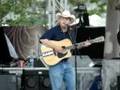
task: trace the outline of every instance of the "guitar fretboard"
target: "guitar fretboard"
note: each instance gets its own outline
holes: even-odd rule
[[[66,51],[68,49],[72,49],[79,48],[79,49],[85,46],[86,41],[85,41],[78,43],[74,44],[71,46],[65,47]],[[104,41],[104,37],[103,36],[93,39],[87,41],[91,43],[91,44],[96,43],[103,42]]]

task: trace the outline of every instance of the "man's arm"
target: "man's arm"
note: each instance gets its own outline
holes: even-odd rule
[[[52,40],[44,39],[40,39],[40,42],[46,46],[53,49],[58,52],[63,52],[64,49],[62,47],[58,47],[58,45],[56,45],[52,42],[55,42]]]

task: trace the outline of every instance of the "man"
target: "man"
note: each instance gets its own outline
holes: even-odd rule
[[[58,24],[54,27],[49,30],[45,33],[43,35],[40,39],[40,42],[46,46],[51,48],[55,50],[56,52],[61,53],[65,50],[64,49],[63,47],[58,47],[58,45],[53,44],[52,41],[60,41],[66,39],[71,39],[71,35],[69,33],[68,29],[69,25],[71,25],[75,20],[75,16],[70,13],[70,12],[66,10],[61,13],[59,13],[57,14]],[[69,63],[67,58],[66,58],[62,60],[58,63],[54,65],[49,67],[49,73],[50,79],[52,86],[52,90],[61,90],[62,84],[63,86],[63,81],[65,82],[66,90],[75,90],[75,73],[74,69],[70,63]],[[86,46],[90,44],[88,43],[86,43]]]

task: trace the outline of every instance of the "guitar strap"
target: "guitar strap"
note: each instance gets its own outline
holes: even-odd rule
[[[69,38],[73,44],[76,43],[76,36],[77,36],[75,32],[72,31],[74,30],[69,30],[69,27],[67,33],[69,37]]]

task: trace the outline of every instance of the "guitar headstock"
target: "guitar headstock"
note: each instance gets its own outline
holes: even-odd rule
[[[101,37],[98,37],[94,39],[90,40],[94,43],[103,42],[104,40],[104,36],[99,36]]]

